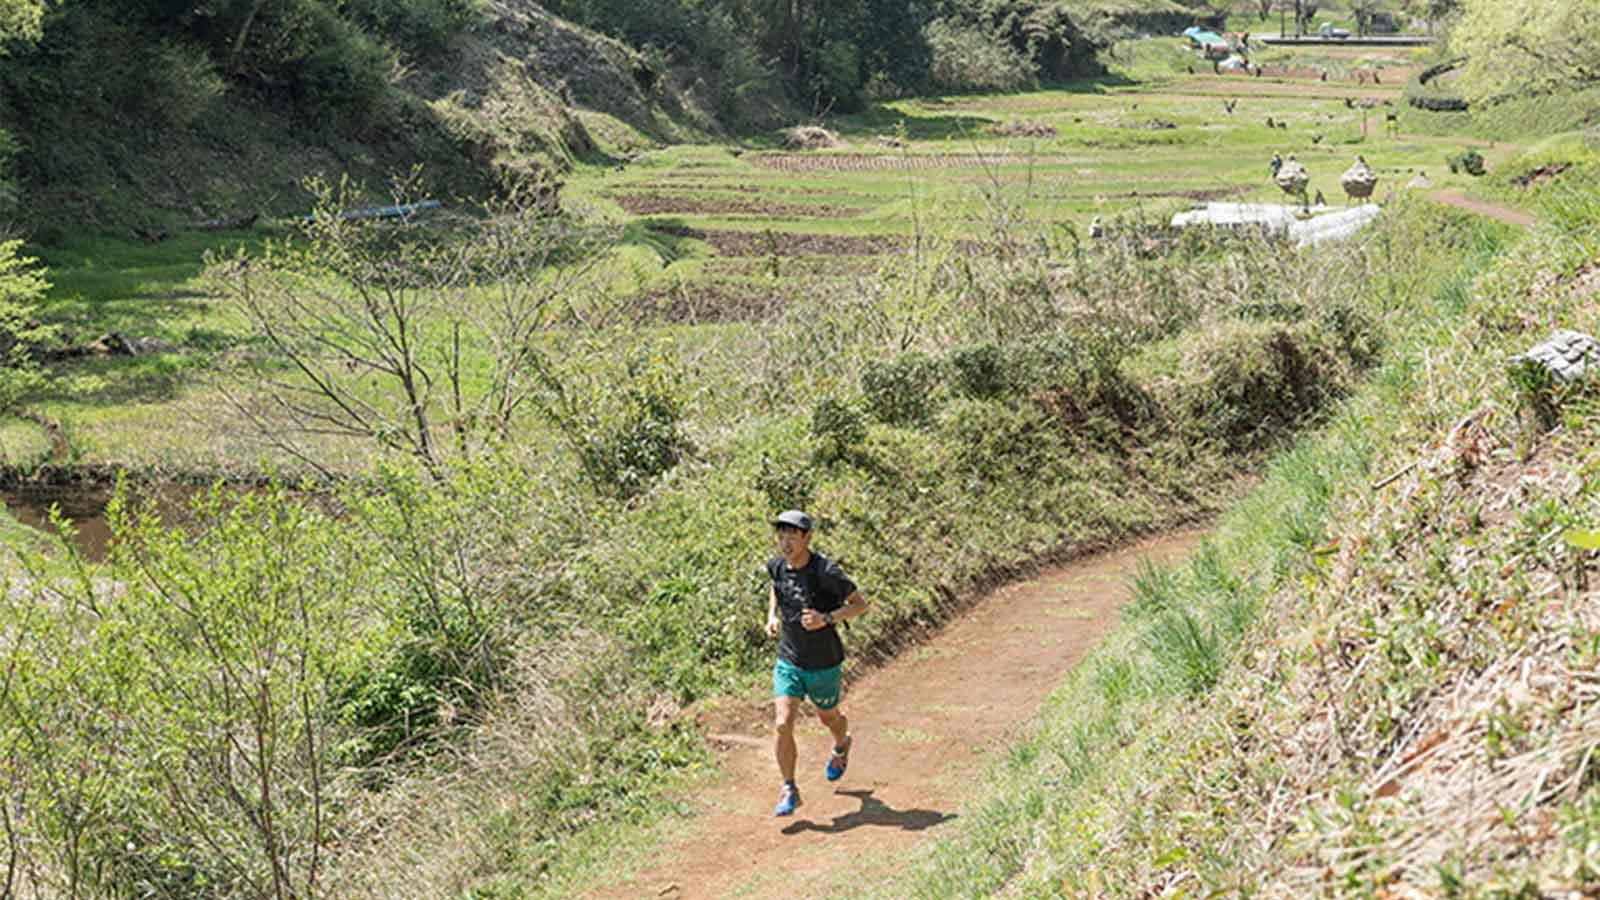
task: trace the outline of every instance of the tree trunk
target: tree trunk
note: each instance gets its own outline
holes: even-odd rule
[[[265,3],[265,0],[252,0],[250,7],[243,20],[235,37],[230,51],[229,64],[236,69],[251,27],[254,20]]]

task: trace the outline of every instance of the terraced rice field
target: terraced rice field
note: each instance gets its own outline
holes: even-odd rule
[[[684,322],[760,318],[786,295],[785,281],[801,275],[815,283],[853,279],[912,247],[915,237],[948,243],[1020,225],[1057,240],[1084,234],[1090,218],[1166,221],[1173,213],[1207,201],[1281,202],[1285,197],[1268,178],[1267,161],[1274,152],[1297,155],[1332,206],[1345,202],[1337,177],[1361,153],[1379,174],[1379,201],[1424,169],[1439,186],[1456,186],[1443,161],[1465,142],[1409,134],[1407,121],[1430,114],[1404,107],[1400,94],[1412,63],[1387,51],[1321,50],[1318,56],[1275,50],[1258,58],[1266,67],[1262,76],[1213,73],[1174,42],[1159,48],[1167,76],[1136,81],[1120,76],[1025,94],[921,98],[826,122],[845,142],[843,149],[814,150],[701,145],[659,149],[626,166],[585,168],[569,185],[569,196],[610,209],[631,223],[638,307]],[[1012,129],[1036,136],[997,137]]]
[[[583,164],[569,176],[563,201],[596,208],[623,224],[622,243],[600,274],[638,329],[707,326],[692,341],[722,340],[718,327],[769,319],[796,299],[830,291],[869,297],[876,273],[916,252],[968,253],[999,231],[1026,252],[1061,253],[1086,236],[1090,219],[1163,223],[1174,213],[1206,201],[1282,202],[1283,195],[1267,176],[1272,153],[1295,154],[1332,205],[1344,202],[1337,177],[1361,153],[1378,173],[1378,201],[1425,169],[1443,197],[1471,194],[1471,178],[1447,173],[1444,160],[1470,142],[1448,135],[1449,124],[1399,104],[1409,59],[1334,48],[1263,53],[1264,75],[1218,75],[1174,40],[1137,41],[1118,56],[1127,68],[1100,79],[1023,94],[910,98],[825,122],[845,144],[829,151],[786,148],[778,135],[716,144],[661,146],[625,163]],[[108,404],[93,383],[69,388],[48,414],[71,422],[96,461],[138,466],[176,460],[197,471],[252,464],[264,450],[214,423],[228,402],[200,381],[156,367],[128,375],[108,361],[105,371],[128,381]],[[203,292],[193,263],[129,285],[133,296],[168,303]],[[191,309],[196,333],[232,334],[240,323],[200,307]],[[67,281],[102,278],[86,256],[57,270]],[[26,422],[12,427],[14,445],[44,446],[36,428]],[[120,249],[119,266],[136,267],[150,250]],[[1386,127],[1389,112],[1397,113],[1398,134]]]

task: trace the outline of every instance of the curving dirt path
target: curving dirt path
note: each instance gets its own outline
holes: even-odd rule
[[[1190,529],[1055,568],[1032,580],[999,589],[927,642],[858,682],[848,684],[844,706],[856,744],[848,773],[832,786],[821,777],[830,739],[813,716],[803,720],[798,736],[803,804],[792,819],[771,817],[779,783],[771,749],[770,714],[765,705],[737,710],[712,737],[722,750],[723,777],[699,798],[699,813],[682,837],[660,850],[660,862],[650,870],[590,892],[592,898],[820,897],[849,895],[853,886],[879,883],[905,860],[907,851],[962,815],[974,777],[1030,718],[1061,677],[1109,627],[1128,595],[1127,582],[1141,559],[1174,560],[1198,545],[1202,532]]]
[[[1483,216],[1511,224],[1525,227],[1533,225],[1537,220],[1531,215],[1523,211],[1471,198],[1456,189],[1440,189],[1432,192],[1429,197],[1436,202],[1457,207]]]

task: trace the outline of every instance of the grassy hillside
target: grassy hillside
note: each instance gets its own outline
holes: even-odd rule
[[[209,45],[199,25],[100,14],[91,3],[66,5],[48,17],[41,41],[14,53],[0,79],[0,107],[15,144],[9,172],[18,180],[26,230],[46,244],[94,229],[151,240],[210,221],[307,212],[312,199],[302,183],[312,176],[352,178],[373,202],[387,202],[391,182],[419,168],[430,195],[449,200],[491,194],[511,178],[558,173],[578,158],[620,154],[657,141],[678,140],[720,129],[716,111],[691,95],[679,75],[630,47],[555,19],[533,2],[499,2],[467,7],[420,39],[388,19],[362,25],[338,19],[283,36],[307,42],[308,49],[264,47],[246,64]]]
[[[1321,531],[1341,472],[1366,471],[1384,432],[1374,402],[1426,413],[1402,392],[1439,389],[1433,356],[1475,312],[1474,279],[1506,237],[1399,188],[1462,139],[1364,134],[1349,95],[1386,96],[1338,78],[1190,76],[1172,39],[1131,52],[1128,71],[1043,93],[907,99],[836,121],[853,147],[819,151],[701,144],[627,156],[621,150],[690,133],[644,92],[650,65],[532,11],[495,8],[501,25],[452,76],[398,73],[440,133],[474,151],[475,172],[530,172],[590,138],[619,165],[579,159],[569,175],[563,216],[538,206],[368,223],[324,214],[298,239],[266,245],[258,231],[144,244],[72,235],[52,256],[60,284],[48,308],[83,338],[112,327],[156,331],[173,345],[152,354],[63,363],[33,402],[73,424],[87,458],[157,470],[288,472],[286,445],[336,477],[315,503],[284,489],[202,496],[186,529],[140,514],[138,490],[111,511],[122,539],[106,564],[26,553],[1,597],[0,776],[18,785],[8,829],[30,887],[189,896],[323,889],[348,897],[562,894],[616,861],[605,846],[624,825],[664,814],[663,787],[704,770],[710,754],[684,708],[757,685],[770,650],[757,629],[770,510],[806,505],[877,605],[850,637],[860,659],[886,656],[968,603],[973,589],[1045,560],[1213,512],[1304,428],[1332,423],[1329,449],[1293,452],[1238,532],[1196,566],[1201,605],[1173,600],[1186,579],[1156,572],[1121,644],[1135,655],[1079,675],[1091,713],[1015,752],[1020,793],[1002,793],[921,891],[1059,885],[1056,788],[1096,777],[1075,753],[1120,753],[1156,715],[1223,689],[1230,650],[1262,623],[1263,598],[1333,556]],[[1263,164],[1273,149],[1300,153],[1328,192],[1359,149],[1397,190],[1384,218],[1358,241],[1306,251],[1272,240],[1167,232],[1158,222],[1200,196],[1274,198]],[[339,390],[305,431],[290,417],[244,422],[225,396],[317,397],[319,383]],[[1481,282],[1500,301],[1483,345],[1517,324],[1512,288]],[[224,265],[196,260],[199,251],[245,241],[245,256]],[[512,52],[528,34],[543,55],[532,70]],[[383,412],[376,425],[349,428],[348,410]],[[1106,217],[1110,238],[1083,237],[1091,215]],[[1550,244],[1593,249],[1571,226]],[[372,346],[404,348],[375,365]]]
[[[1595,514],[1593,382],[1556,389],[1507,371],[1506,360],[1561,327],[1592,331],[1596,233],[1592,170],[1567,184],[1539,191],[1548,223],[1509,245],[1483,234],[1465,267],[1416,303],[1423,314],[1369,387],[1340,407],[1329,426],[1278,461],[1258,493],[1226,517],[1208,546],[1185,569],[1146,572],[1119,633],[1068,678],[1031,735],[996,773],[980,813],[927,859],[918,874],[883,895],[1138,896],[1156,892],[1298,895],[1538,896],[1592,890],[1596,878],[1593,705],[1595,598],[1587,573]]]

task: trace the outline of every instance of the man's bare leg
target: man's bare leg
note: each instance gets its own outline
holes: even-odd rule
[[[801,699],[796,697],[780,697],[775,697],[775,755],[783,782],[793,782],[795,775],[797,751],[794,732],[797,712]]]
[[[833,737],[833,745],[835,749],[844,748],[849,738],[848,720],[841,710],[837,707],[829,710],[818,710],[818,718],[829,730]]]

